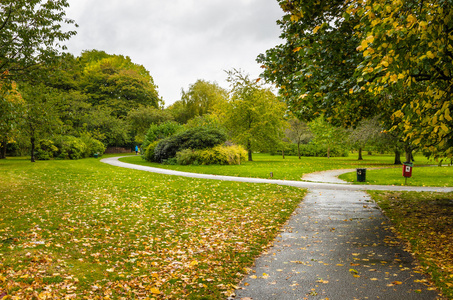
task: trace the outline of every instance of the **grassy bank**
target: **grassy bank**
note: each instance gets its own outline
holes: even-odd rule
[[[423,272],[430,274],[432,279],[437,287],[441,290],[448,299],[453,299],[453,193],[430,193],[402,192],[395,193],[385,192],[370,192],[372,196],[390,219],[394,226],[394,231],[401,239],[405,241],[407,249],[416,256],[422,267]]]
[[[346,169],[351,169],[367,167],[393,167],[394,157],[391,155],[370,155],[364,156],[364,160],[358,161],[356,156],[342,157],[337,157],[328,159],[324,157],[303,157],[299,159],[295,156],[286,156],[284,160],[281,156],[272,156],[268,154],[258,153],[253,155],[254,162],[245,161],[240,165],[225,166],[213,165],[201,165],[197,166],[191,165],[187,166],[171,165],[163,165],[144,161],[140,156],[131,156],[120,160],[122,161],[137,164],[182,171],[206,174],[223,175],[260,178],[269,178],[272,171],[274,179],[293,180],[300,180],[304,174],[327,170]],[[426,165],[430,163],[426,158],[417,156],[418,165]]]
[[[169,299],[224,299],[233,289],[253,260],[274,237],[282,224],[290,215],[303,197],[304,191],[295,188],[253,184],[199,180],[159,175],[109,166],[94,159],[71,161],[43,161],[32,163],[23,159],[0,160],[0,202],[2,214],[0,218],[0,298],[6,296],[24,299],[40,297],[50,299],[60,298],[93,299],[138,299],[142,298]]]

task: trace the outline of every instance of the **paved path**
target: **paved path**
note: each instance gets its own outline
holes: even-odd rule
[[[255,261],[255,266],[242,282],[236,292],[236,297],[230,299],[253,300],[340,299],[384,299],[389,300],[412,299],[416,300],[437,299],[437,292],[429,289],[425,276],[418,272],[413,258],[393,235],[389,229],[390,223],[364,190],[421,191],[431,191],[450,192],[453,188],[389,186],[376,186],[333,183],[338,172],[323,172],[322,176],[332,183],[306,182],[246,178],[188,173],[123,163],[114,158],[108,158],[101,161],[117,166],[163,174],[210,179],[287,185],[310,189],[308,193],[271,247]],[[309,179],[318,181],[320,177],[317,175]]]
[[[117,159],[122,157],[112,157],[103,159],[102,158],[101,162],[120,167],[133,169],[168,175],[172,175],[195,178],[229,181],[247,182],[254,183],[267,183],[291,186],[309,189],[338,190],[380,190],[403,191],[410,191],[453,192],[453,187],[424,187],[402,186],[365,185],[347,184],[338,184],[330,183],[312,182],[281,180],[254,178],[215,175],[191,173],[144,166],[122,162]]]

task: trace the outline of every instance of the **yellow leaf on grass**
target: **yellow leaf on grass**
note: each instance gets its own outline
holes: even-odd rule
[[[151,288],[150,292],[154,294],[160,294],[161,292],[156,288]]]

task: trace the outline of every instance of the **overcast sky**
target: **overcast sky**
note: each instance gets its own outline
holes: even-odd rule
[[[255,60],[257,56],[281,42],[279,38],[280,30],[276,22],[283,14],[276,0],[96,0],[68,0],[70,7],[66,11],[68,17],[76,21],[78,34],[67,41],[68,51],[77,56],[84,50],[102,50],[110,54],[117,54],[131,57],[133,62],[142,65],[149,71],[158,87],[159,94],[164,100],[167,106],[180,99],[182,87],[185,90],[198,79],[216,82],[224,88],[228,88],[224,70],[241,69],[249,74],[254,78],[258,78],[261,70]]]

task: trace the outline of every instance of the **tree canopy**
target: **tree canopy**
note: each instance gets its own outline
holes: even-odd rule
[[[452,81],[453,15],[450,1],[395,1],[391,2],[380,0],[326,1],[328,2],[279,0],[280,5],[286,14],[279,22],[286,43],[273,48],[257,58],[264,68],[263,76],[278,85],[282,96],[297,117],[306,121],[323,114],[331,124],[355,127],[363,119],[380,116],[382,123],[402,137],[408,150],[421,147],[427,155],[452,157],[453,153],[453,119],[451,115],[453,104],[451,97]]]
[[[35,67],[48,63],[58,55],[60,50],[66,47],[61,43],[77,33],[74,31],[65,31],[61,28],[63,24],[74,24],[73,20],[66,18],[64,9],[69,6],[67,0],[2,0],[0,3],[0,80],[10,79],[16,81],[23,80],[26,78],[30,79],[29,74]]]
[[[252,162],[252,152],[256,150],[260,150],[279,143],[284,132],[285,127],[285,123],[283,118],[285,113],[285,106],[269,89],[264,87],[257,81],[253,81],[248,76],[237,70],[228,71],[228,80],[231,85],[231,99],[226,107],[225,114],[225,126],[234,140],[245,147],[248,152],[248,160]]]

